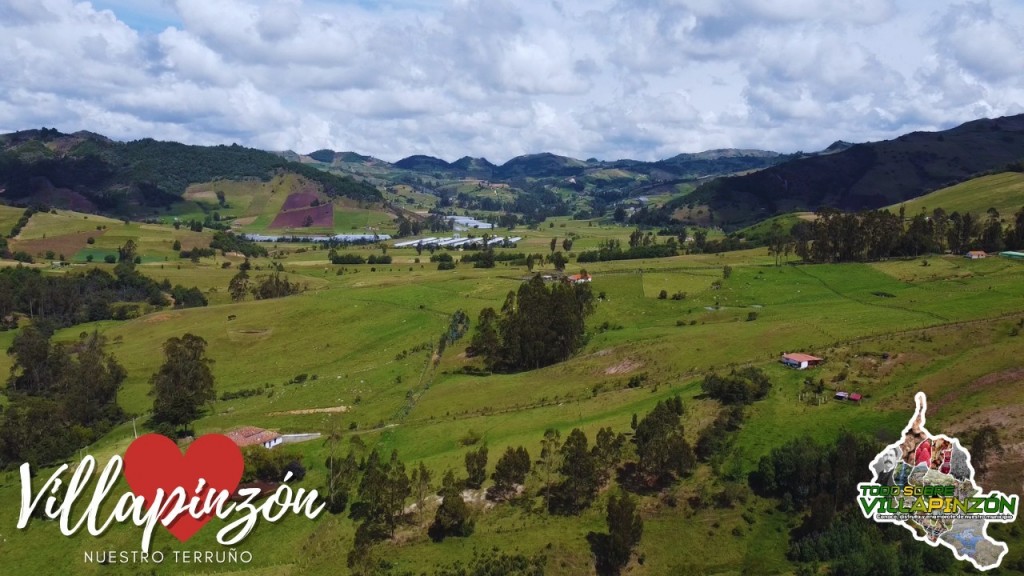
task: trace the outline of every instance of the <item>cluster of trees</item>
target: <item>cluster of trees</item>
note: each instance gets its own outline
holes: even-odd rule
[[[771,383],[766,373],[755,367],[746,367],[738,370],[734,369],[724,376],[716,373],[707,374],[701,385],[702,392],[726,405],[735,405],[750,404],[765,397],[771,388]]]
[[[802,221],[795,224],[787,236],[779,227],[773,228],[768,237],[769,248],[776,254],[792,251],[806,261],[821,262],[872,261],[897,256],[917,256],[922,254],[950,252],[961,253],[971,250],[994,252],[1006,249],[1014,250],[1024,248],[1024,207],[1017,212],[1012,223],[1004,227],[999,211],[990,208],[983,219],[970,213],[946,212],[938,207],[930,213],[922,212],[908,219],[901,208],[899,215],[883,210],[858,213],[844,213],[829,208],[819,210],[815,221]]]
[[[67,327],[75,324],[116,318],[117,307],[114,303],[123,302],[145,303],[157,307],[167,305],[166,292],[173,293],[177,307],[206,306],[206,299],[197,288],[171,287],[169,282],[158,283],[134,270],[133,255],[131,260],[122,260],[115,269],[113,275],[100,269],[91,269],[85,272],[59,275],[44,275],[37,269],[18,267],[0,269],[0,318],[12,318],[16,314],[22,314],[36,321],[47,321],[58,327]],[[6,327],[12,327],[12,322],[5,322]]]
[[[757,470],[750,475],[750,486],[761,495],[780,499],[782,509],[803,515],[803,523],[793,531],[787,556],[794,562],[808,563],[803,567],[813,569],[820,562],[829,562],[831,573],[847,576],[865,576],[877,574],[921,574],[927,572],[944,573],[955,563],[947,550],[919,546],[903,528],[864,521],[853,497],[858,483],[871,480],[869,470],[863,465],[875,457],[881,446],[878,441],[867,436],[843,431],[832,445],[822,445],[807,437],[797,438],[774,450],[759,461]]]
[[[474,335],[468,353],[475,356],[482,356],[489,371],[514,372],[539,368],[567,359],[583,345],[585,340],[585,319],[593,310],[593,296],[588,285],[557,282],[548,286],[538,274],[523,283],[516,292],[509,292],[500,314],[490,307],[481,310]]]
[[[656,236],[650,233],[640,236],[640,244],[632,245],[627,249],[623,249],[619,241],[612,239],[603,241],[599,246],[598,250],[581,252],[576,259],[578,263],[605,261],[668,257],[677,255],[678,251],[675,239],[670,237],[666,243],[662,244],[655,243]],[[639,229],[632,234],[637,235]],[[644,244],[644,239],[650,243]]]
[[[337,265],[375,264],[391,264],[393,260],[390,255],[380,255],[372,254],[365,258],[357,254],[350,253],[340,254],[333,249],[329,251],[328,256],[332,264]]]
[[[208,246],[212,249],[221,250],[222,253],[235,252],[243,254],[247,258],[264,257],[268,256],[268,251],[262,246],[257,243],[243,238],[232,233],[223,231],[216,231],[212,240]]]
[[[696,467],[696,458],[692,448],[685,438],[681,418],[684,411],[681,399],[677,395],[673,399],[658,402],[653,410],[637,423],[632,441],[636,448],[637,461],[634,469],[634,480],[639,486],[648,488],[666,484],[689,474]]]
[[[238,302],[243,301],[251,294],[255,300],[261,300],[284,297],[300,293],[305,288],[300,284],[289,280],[276,271],[271,274],[257,276],[254,280],[249,277],[248,268],[242,268],[229,282],[228,290],[233,301]]]
[[[0,416],[0,468],[28,462],[35,466],[55,463],[94,441],[125,418],[117,402],[117,393],[128,374],[113,356],[104,352],[105,338],[95,333],[82,335],[77,342],[69,345],[51,343],[53,324],[38,322],[25,328],[16,336],[8,353],[13,359],[12,371],[7,383],[8,404]]]

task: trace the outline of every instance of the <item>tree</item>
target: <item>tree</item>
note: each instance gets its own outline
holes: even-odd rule
[[[463,500],[457,487],[453,486],[444,487],[441,493],[442,502],[437,510],[434,521],[428,531],[429,536],[435,541],[439,542],[449,536],[466,537],[472,534],[474,527],[469,508]]]
[[[598,431],[592,453],[597,470],[599,480],[602,484],[608,480],[611,471],[619,465],[626,442],[625,434],[615,434],[608,426]]]
[[[568,262],[564,255],[559,251],[554,253],[551,257],[551,261],[555,268],[560,271],[564,271],[565,267]]]
[[[557,237],[553,237],[550,242],[550,250],[553,254],[555,252],[557,245]]]
[[[413,470],[411,477],[412,492],[416,502],[416,508],[417,516],[421,516],[424,508],[427,496],[431,489],[431,484],[432,476],[430,470],[426,468],[422,461],[416,469]]]
[[[643,533],[643,521],[637,509],[635,500],[627,494],[620,492],[610,496],[607,504],[606,515],[607,535],[598,535],[593,533],[589,535],[595,554],[597,573],[604,575],[618,575],[628,562],[633,550],[640,541]]]
[[[466,486],[471,488],[479,489],[486,478],[486,469],[488,457],[488,450],[486,446],[481,446],[476,451],[472,450],[466,453],[465,458],[465,465],[467,473]]]
[[[504,499],[515,492],[515,486],[523,484],[530,470],[531,464],[530,456],[523,446],[516,448],[508,447],[497,463],[492,477],[494,484],[488,491],[488,497],[495,500]]]
[[[137,246],[133,239],[129,239],[125,244],[118,249],[118,261],[134,263],[137,250]]]
[[[240,268],[240,271],[233,277],[229,283],[229,291],[232,301],[238,302],[244,300],[251,290],[251,284],[249,280],[249,276],[246,270]]]
[[[570,252],[572,248],[573,244],[573,239],[571,238],[565,238],[562,242],[562,246],[564,251],[566,252]]]
[[[638,461],[636,468],[637,480],[643,485],[651,486],[674,477],[688,474],[695,466],[696,460],[692,449],[684,437],[680,417],[681,410],[674,405],[674,401],[666,402],[659,401],[653,410],[638,423],[633,440],[636,446]]]
[[[390,530],[390,534],[393,538],[397,522],[404,509],[406,500],[412,492],[412,486],[403,463],[399,460],[397,450],[393,450],[385,470],[385,482],[383,488],[384,521]]]
[[[552,490],[552,476],[558,469],[561,463],[559,451],[560,441],[560,432],[556,429],[549,428],[545,431],[544,436],[541,442],[541,448],[540,459],[538,460],[536,469],[538,474],[541,478],[544,486],[544,490],[545,504],[550,507],[551,494]]]
[[[624,206],[620,204],[616,208],[613,213],[613,220],[619,224],[625,223],[627,216],[626,210]]]
[[[573,429],[570,433],[560,450],[562,462],[559,471],[565,478],[557,488],[549,506],[552,512],[572,514],[578,513],[587,508],[595,496],[599,482],[598,472],[592,455],[589,450],[586,436],[580,429]]]
[[[205,357],[207,342],[202,338],[187,332],[182,338],[172,337],[164,343],[165,362],[150,380],[155,396],[153,408],[153,421],[181,428],[187,428],[189,424],[198,418],[204,405],[217,397],[214,388],[214,378],[210,367],[214,361]]]

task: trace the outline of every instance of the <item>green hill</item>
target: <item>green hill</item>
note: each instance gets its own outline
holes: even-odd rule
[[[904,206],[907,216],[912,215],[924,210],[929,212],[940,207],[948,213],[955,211],[983,214],[990,208],[994,208],[1004,217],[1012,216],[1024,206],[1024,172],[1004,172],[977,178],[952,186],[944,188],[905,202],[891,205],[887,208],[894,211]]]
[[[192,146],[171,142],[160,142],[150,139],[121,143],[90,133],[63,134],[55,130],[43,129],[18,132],[0,136],[0,184],[7,202],[17,204],[43,203],[47,205],[89,212],[99,212],[118,217],[141,217],[156,214],[180,201],[188,185],[219,180],[268,180],[278,172],[293,172],[317,183],[328,197],[347,197],[367,201],[382,201],[382,196],[377,189],[348,177],[331,174],[303,164],[289,161],[276,154],[237,146]]]
[[[160,366],[163,341],[190,332],[206,338],[219,398],[194,426],[199,435],[250,425],[291,433],[340,431],[339,452],[365,457],[371,449],[398,453],[408,472],[422,463],[432,474],[435,488],[447,469],[464,478],[465,452],[485,444],[489,450],[488,475],[506,447],[524,446],[537,461],[546,429],[558,430],[563,440],[577,427],[593,442],[603,426],[632,438],[631,415],[645,416],[659,401],[682,398],[684,436],[693,445],[727,408],[702,393],[703,375],[749,365],[763,369],[772,383],[767,396],[745,408],[742,425],[727,434],[719,456],[699,463],[690,475],[655,489],[639,490],[628,483],[636,448],[626,440],[622,469],[579,515],[549,514],[544,506],[542,473],[527,477],[524,497],[512,502],[491,502],[475,491],[468,496],[476,524],[473,535],[434,543],[426,534],[437,504],[428,500],[426,514],[404,514],[394,535],[372,545],[373,554],[391,565],[391,574],[429,574],[456,561],[468,563],[489,550],[540,557],[547,574],[590,576],[595,568],[588,533],[604,531],[605,501],[622,487],[634,491],[644,524],[643,537],[627,568],[629,574],[786,574],[841,565],[846,560],[798,561],[787,554],[794,542],[815,542],[801,531],[807,510],[751,490],[747,479],[762,457],[801,436],[832,444],[845,429],[892,442],[906,423],[915,391],[925,390],[934,404],[927,423],[931,431],[962,434],[986,421],[997,422],[1006,447],[1018,446],[1023,436],[1018,407],[1024,398],[1012,328],[1020,324],[1020,266],[996,259],[972,262],[957,258],[842,265],[774,266],[763,251],[588,264],[593,292],[602,296],[587,326],[591,336],[583,351],[564,363],[516,374],[479,374],[480,360],[465,355],[470,334],[438,351],[434,346],[459,308],[475,322],[483,307],[497,307],[528,273],[524,266],[478,269],[461,263],[451,272],[417,264],[414,248],[389,249],[392,265],[329,265],[326,251],[281,243],[271,258],[253,258],[254,272],[282,262],[289,277],[310,287],[304,294],[272,300],[232,302],[224,289],[241,258],[220,256],[170,265],[155,257],[181,232],[166,227],[110,222],[106,235],[137,239],[144,261],[139,269],[155,279],[196,284],[211,297],[210,307],[162,311],[128,321],[85,324],[58,331],[57,341],[74,343],[83,331],[99,330],[128,375],[118,400],[143,432],[151,403],[149,378]],[[310,520],[289,515],[279,523],[261,522],[237,548],[254,554],[250,566],[164,564],[159,574],[237,572],[289,576],[344,573],[358,523],[346,513]],[[94,549],[135,549],[140,530],[118,524],[101,536],[61,537],[55,522],[34,521],[26,530],[5,530],[0,560],[10,574],[82,572],[82,553]],[[301,460],[308,473],[297,487],[324,490],[331,443],[324,439],[274,448]],[[1014,491],[1019,485],[1019,459],[1013,449],[991,459],[982,486]],[[154,550],[219,550],[213,536],[225,523],[216,519],[184,545],[158,527]],[[559,219],[554,230],[587,246],[628,232]],[[127,420],[85,450],[101,459],[123,452],[132,439],[132,422]],[[845,545],[858,554],[928,548],[868,531],[864,542]],[[825,365],[805,373],[781,367],[776,356],[785,350],[802,350],[825,357]],[[0,518],[17,518],[19,482],[10,472],[0,482]],[[1011,547],[1003,566],[1016,566],[1024,543],[1018,531],[990,530]],[[543,251],[553,231],[522,230],[524,250]],[[60,226],[59,219],[85,216],[59,214],[29,225],[33,238]],[[867,398],[860,406],[830,400],[835,389],[859,392]],[[962,573],[941,548],[929,562],[949,574]],[[129,563],[103,566],[103,574],[136,574],[141,566]],[[822,523],[868,530],[862,520],[843,515]],[[806,378],[824,385],[826,401],[814,403]],[[715,548],[715,554],[691,554],[679,542]],[[833,495],[838,505],[853,505],[856,493]],[[683,300],[659,299],[661,290],[687,293]],[[9,346],[17,331],[0,332],[0,345]],[[361,255],[380,254],[376,246],[349,249]],[[922,565],[921,555],[907,554],[907,566]],[[864,473],[869,462],[857,460],[851,469]],[[10,369],[11,357],[2,356],[0,371]]]

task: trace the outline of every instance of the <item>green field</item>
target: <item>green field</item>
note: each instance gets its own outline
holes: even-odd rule
[[[524,267],[473,268],[467,263],[445,272],[413,249],[389,249],[392,265],[330,265],[325,251],[302,245],[271,245],[273,258],[252,261],[262,271],[279,262],[289,278],[308,285],[300,295],[275,300],[231,302],[226,288],[241,259],[219,256],[194,263],[176,257],[169,244],[203,245],[211,234],[90,217],[38,214],[23,233],[33,239],[108,226],[74,261],[113,251],[130,237],[140,246],[141,271],[157,280],[199,287],[211,302],[204,309],[164,310],[128,321],[77,325],[57,332],[55,339],[72,343],[82,331],[99,330],[128,374],[118,402],[143,425],[152,406],[149,379],[162,362],[161,345],[169,338],[191,332],[207,340],[218,394],[258,387],[264,392],[245,398],[215,401],[194,427],[199,435],[250,424],[287,433],[345,431],[342,444],[397,451],[409,470],[423,461],[438,481],[447,468],[462,473],[467,432],[479,434],[491,453],[488,473],[505,447],[522,445],[536,458],[545,429],[583,429],[591,440],[602,426],[631,434],[630,418],[677,394],[683,398],[685,435],[692,443],[719,411],[718,403],[700,394],[704,374],[752,364],[766,370],[773,383],[769,396],[751,407],[730,455],[729,469],[743,478],[775,447],[803,435],[830,442],[845,428],[894,442],[912,411],[914,393],[923,389],[933,401],[927,424],[933,433],[960,433],[985,420],[999,424],[1007,450],[982,477],[985,488],[1019,492],[1024,432],[1024,378],[1019,368],[1024,342],[1014,329],[1024,318],[1024,263],[992,258],[974,261],[942,256],[868,264],[775,266],[767,250],[587,264],[594,294],[600,295],[584,349],[567,362],[528,372],[479,376],[463,370],[481,363],[465,356],[469,336],[451,345],[435,362],[431,351],[455,310],[466,310],[474,324],[481,309],[495,307],[530,274]],[[754,496],[734,507],[691,507],[689,498],[722,488],[711,467],[702,463],[693,475],[661,491],[638,495],[646,526],[628,574],[793,574],[798,567],[785,557],[790,533],[801,520],[780,510],[778,502]],[[289,516],[274,525],[262,522],[238,548],[253,553],[251,565],[86,565],[81,556],[87,550],[138,548],[139,530],[117,525],[100,537],[62,537],[54,522],[34,521],[28,530],[15,530],[13,520],[0,525],[0,565],[5,573],[137,574],[146,573],[305,575],[345,573],[356,524],[348,516],[324,514],[315,521]],[[377,544],[373,550],[399,571],[418,573],[494,548],[546,556],[547,574],[592,575],[594,568],[586,533],[604,530],[605,491],[577,518],[541,513],[540,478],[529,477],[526,504],[474,505],[477,526],[473,536],[432,543],[425,532],[433,514],[411,515],[392,539]],[[514,252],[549,253],[550,238],[574,237],[572,252],[595,248],[602,239],[626,240],[631,228],[558,218],[531,229],[497,230],[495,234],[525,237]],[[259,183],[260,195],[224,187],[227,202],[259,223],[283,201],[285,182]],[[300,487],[323,488],[328,447],[318,440],[276,448],[301,455],[309,472]],[[806,376],[823,379],[829,393],[841,389],[865,395],[862,405],[802,403],[798,398]],[[154,550],[216,549],[215,532],[224,523],[216,519],[185,546],[158,528]],[[133,437],[129,420],[83,451],[104,458],[123,452]],[[21,486],[16,471],[0,472],[0,519],[16,519]],[[786,351],[803,351],[826,358],[823,366],[807,373],[785,369],[776,360]],[[1024,535],[999,532],[1011,547],[1007,562],[1018,562],[1024,552]],[[369,225],[377,213],[354,210],[335,229]],[[378,246],[346,249],[364,256],[382,253]],[[686,293],[682,300],[658,299],[660,291]],[[0,332],[0,346],[8,348],[16,332]],[[0,372],[9,372],[12,358],[2,355]],[[308,410],[342,407],[340,414]],[[644,375],[638,387],[630,387],[630,378]]]
[[[995,208],[1004,219],[1009,219],[1024,206],[1024,173],[1016,172],[1005,172],[977,178],[918,197],[900,204],[891,205],[888,209],[894,211],[905,205],[907,217],[912,216],[923,210],[929,213],[936,208],[941,208],[948,213],[956,211],[961,213],[969,212],[982,216],[989,208]]]

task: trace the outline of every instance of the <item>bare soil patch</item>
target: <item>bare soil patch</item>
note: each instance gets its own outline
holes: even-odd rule
[[[85,231],[51,237],[29,240],[12,240],[10,243],[12,251],[23,251],[37,258],[43,258],[48,251],[53,251],[56,258],[62,254],[67,258],[72,258],[74,254],[88,246],[87,241],[89,237],[95,238],[103,235],[107,230],[99,230],[97,231]]]
[[[627,374],[636,370],[642,367],[643,363],[631,359],[627,359],[605,369],[604,372],[607,375]]]
[[[302,415],[324,413],[344,413],[350,410],[350,406],[335,406],[333,407],[322,408],[300,409],[268,413],[267,416],[296,415]]]

